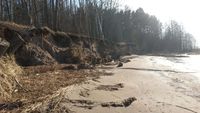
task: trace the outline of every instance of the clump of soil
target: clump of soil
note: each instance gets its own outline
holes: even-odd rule
[[[23,106],[23,105],[22,101],[15,101],[17,102],[12,102],[0,103],[0,110],[11,110],[19,108]]]
[[[88,109],[92,109],[99,106],[104,107],[109,107],[107,108],[114,107],[126,107],[130,106],[133,102],[137,100],[135,97],[131,97],[117,101],[107,102],[101,102],[89,100],[70,99],[66,98],[61,93],[58,95],[54,95],[56,96],[52,97],[45,102],[45,103],[41,105],[41,104],[36,106],[32,106],[25,111],[32,112],[36,112],[40,113],[49,111],[52,112],[56,112],[57,109],[61,110],[62,108],[66,108],[66,106],[71,105],[77,107]],[[68,112],[71,113],[72,111],[71,112],[68,108]]]
[[[121,83],[113,85],[101,85],[96,88],[98,90],[112,91],[114,91],[119,90],[119,89],[124,87],[125,86]]]
[[[93,108],[98,106],[107,107],[126,107],[130,106],[133,102],[137,100],[135,97],[129,97],[129,98],[118,101],[106,102],[99,102],[88,100],[75,100],[65,99],[65,103],[66,102],[73,105],[73,106],[89,109],[93,109]],[[64,99],[63,97],[62,99]]]
[[[135,97],[129,97],[129,98],[122,100],[124,101],[116,102],[112,102],[102,103],[101,106],[104,107],[127,107],[133,103],[131,102],[133,102],[137,100]]]

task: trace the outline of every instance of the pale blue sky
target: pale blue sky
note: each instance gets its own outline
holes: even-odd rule
[[[192,34],[196,39],[198,43],[199,46],[200,44],[200,4],[200,0],[121,0],[121,3],[128,6],[132,9],[135,10],[140,7],[141,7],[145,10],[144,11],[152,15],[154,15],[163,23],[169,22],[169,20],[175,20],[180,23],[184,26],[185,30]]]

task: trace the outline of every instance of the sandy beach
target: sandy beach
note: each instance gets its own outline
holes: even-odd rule
[[[69,86],[69,87],[61,89],[55,94],[47,101],[40,104],[35,105],[33,109],[38,109],[45,112],[48,105],[54,101],[58,102],[57,108],[77,113],[200,113],[200,83],[198,77],[193,74],[198,75],[198,72],[193,72],[192,70],[176,67],[172,67],[174,63],[178,63],[169,60],[168,58],[155,56],[139,56],[135,55],[131,57],[131,62],[125,63],[123,67],[118,68],[114,65],[99,67],[99,70],[104,72],[104,75],[100,76],[100,78],[96,78],[90,79],[82,84]]]

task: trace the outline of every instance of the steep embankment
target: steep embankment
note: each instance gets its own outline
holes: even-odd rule
[[[59,32],[55,32],[50,29],[46,27],[38,28],[26,26],[19,25],[12,23],[0,22],[0,36],[4,42],[9,43],[6,45],[2,45],[1,50],[2,48],[1,55],[7,54],[6,53],[10,54],[14,54],[17,63],[22,66],[44,65],[45,64],[67,63],[71,63],[75,64],[80,63],[92,63],[92,61],[96,63],[99,63],[103,61],[102,59],[106,60],[110,60],[108,55],[112,55],[114,51],[115,47],[111,44],[103,40],[98,39],[90,38],[86,36],[73,34],[69,33]]]

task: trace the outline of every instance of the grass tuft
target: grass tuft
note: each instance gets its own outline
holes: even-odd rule
[[[6,57],[1,57],[0,60],[0,102],[7,101],[8,101],[12,98],[11,96],[15,89],[17,85],[16,83],[17,77],[18,74],[22,74],[23,72],[21,68],[21,67],[18,66],[15,62],[14,56],[4,56]]]

